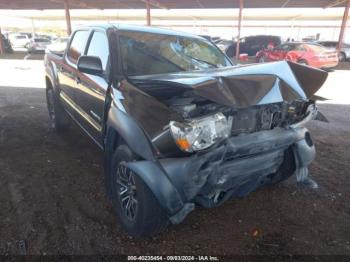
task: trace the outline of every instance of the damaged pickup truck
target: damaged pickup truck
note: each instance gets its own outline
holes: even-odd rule
[[[234,197],[242,197],[262,186],[277,183],[295,174],[300,182],[308,178],[308,166],[315,158],[315,148],[309,132],[304,126],[308,121],[320,117],[315,104],[318,97],[314,95],[327,78],[327,72],[286,61],[252,65],[236,66],[212,43],[199,36],[155,28],[108,24],[81,28],[73,33],[63,55],[47,54],[45,58],[47,103],[52,128],[58,132],[65,131],[72,119],[92,138],[105,153],[105,180],[107,195],[113,204],[122,227],[132,236],[147,237],[162,232],[170,222],[179,223],[194,209],[196,204],[209,208],[215,207]]]

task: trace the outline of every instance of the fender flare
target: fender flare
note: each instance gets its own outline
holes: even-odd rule
[[[55,83],[51,67],[52,66],[48,67],[47,67],[45,71],[46,71],[45,78],[48,79],[51,83],[53,89],[55,85]]]
[[[106,130],[108,135],[108,132],[111,128],[115,130],[118,134],[126,143],[134,153],[146,160],[155,160],[154,154],[154,150],[147,136],[140,126],[130,117],[125,113],[116,107],[113,102],[112,103],[107,116]],[[106,143],[109,141],[103,141]]]
[[[58,92],[57,87],[59,86],[57,74],[57,69],[56,71],[54,67],[57,66],[52,62],[50,60],[49,63],[45,68],[46,73],[46,77],[50,80],[52,87],[57,94]]]
[[[175,224],[180,223],[189,212],[193,210],[194,205],[189,203],[184,203],[176,187],[172,183],[169,179],[166,173],[161,166],[157,162],[151,161],[138,161],[134,162],[129,162],[125,165],[132,170],[150,189],[160,204],[166,212],[170,218],[171,222]]]

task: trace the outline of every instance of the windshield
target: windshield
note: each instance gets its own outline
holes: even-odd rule
[[[223,67],[232,65],[230,61],[223,55],[219,49],[208,41],[200,39],[171,35],[141,32],[123,31],[119,37],[120,41],[124,72],[130,76],[157,74],[185,71],[199,70],[211,68]]]

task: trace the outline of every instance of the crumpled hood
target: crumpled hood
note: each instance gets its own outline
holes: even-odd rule
[[[187,90],[191,90],[197,95],[222,105],[237,107],[246,107],[255,105],[281,102],[286,101],[315,99],[314,95],[320,88],[327,78],[328,73],[322,70],[316,69],[291,62],[283,61],[279,62],[237,66],[198,71],[165,74],[131,77],[129,79],[136,83],[147,83],[147,88],[142,88],[143,91],[151,95],[155,93],[162,94],[172,94],[177,95]]]

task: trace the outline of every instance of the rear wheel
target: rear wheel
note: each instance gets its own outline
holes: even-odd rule
[[[144,182],[130,169],[125,166],[126,163],[137,159],[127,145],[119,145],[112,157],[110,172],[112,192],[112,201],[122,228],[130,235],[136,237],[150,237],[164,231],[168,224],[168,218],[165,212],[152,192]]]
[[[50,128],[55,131],[55,132],[60,133],[64,131],[68,128],[70,123],[69,118],[67,114],[60,103],[57,96],[52,88],[48,88],[46,91],[47,105],[49,114],[50,122]]]

